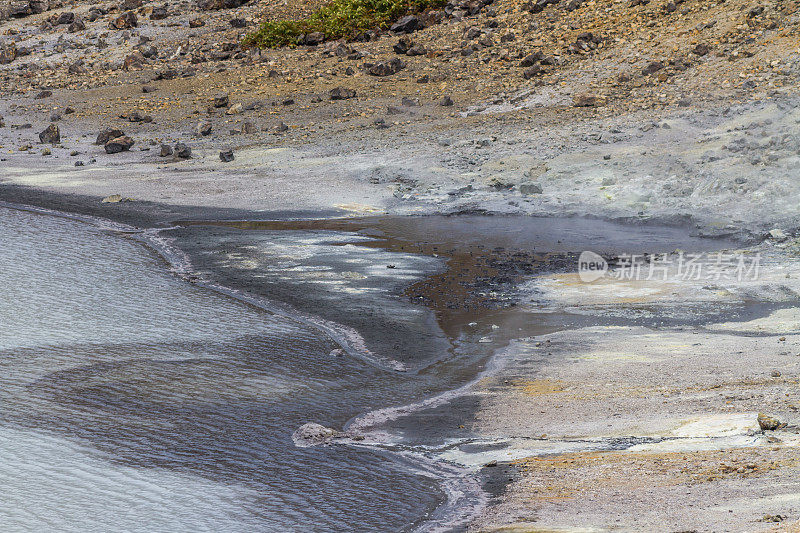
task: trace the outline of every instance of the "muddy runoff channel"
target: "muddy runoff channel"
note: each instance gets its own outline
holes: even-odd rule
[[[330,351],[301,364],[313,367],[295,373],[315,383],[306,393],[320,400],[315,410],[280,418],[279,428],[297,447],[307,449],[362,449],[399,459],[439,484],[434,504],[407,523],[425,530],[463,528],[513,477],[506,468],[480,468],[487,451],[503,446],[472,430],[481,399],[474,389],[481,380],[502,368],[515,341],[587,326],[628,325],[652,328],[701,325],[709,321],[750,319],[770,313],[776,306],[754,301],[687,306],[681,310],[632,300],[613,312],[595,313],[536,304],[537,280],[576,272],[579,253],[590,250],[614,263],[622,254],[662,254],[679,250],[689,253],[737,248],[734,241],[693,236],[691,229],[613,223],[595,220],[461,215],[457,216],[380,217],[316,220],[185,221],[160,234],[190,257],[192,283],[210,282],[229,291],[263,299],[272,311],[291,316],[326,333],[336,344]],[[624,449],[647,440],[636,437],[587,442],[585,449]],[[282,361],[286,372],[293,375],[293,361]],[[570,443],[569,450],[580,449],[581,443]],[[351,483],[344,475],[339,482]],[[391,496],[403,500],[404,493]]]

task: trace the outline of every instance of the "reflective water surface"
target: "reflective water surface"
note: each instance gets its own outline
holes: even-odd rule
[[[141,244],[76,221],[0,208],[0,487],[0,531],[171,531],[402,530],[432,510],[442,497],[436,481],[384,452],[343,446],[295,448],[290,435],[301,424],[312,421],[339,427],[357,413],[423,392],[421,380],[336,354],[339,347],[321,332],[183,281],[168,273],[162,260]]]

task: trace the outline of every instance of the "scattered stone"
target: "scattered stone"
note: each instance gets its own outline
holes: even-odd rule
[[[519,189],[520,193],[524,195],[530,195],[541,194],[544,192],[540,184],[534,183],[524,183],[519,185]]]
[[[118,129],[113,128],[109,128],[101,131],[98,135],[95,142],[96,145],[104,145],[110,140],[116,138],[121,137],[125,135],[123,131]]]
[[[230,162],[234,160],[234,155],[232,150],[228,150],[226,151],[220,151],[219,156],[220,160],[223,162]]]
[[[299,40],[300,44],[308,46],[316,46],[324,42],[326,38],[324,33],[320,32],[314,32],[301,36]]]
[[[52,91],[48,90],[42,90],[33,98],[36,99],[43,99],[52,96]]]
[[[107,154],[112,154],[119,153],[124,151],[128,151],[134,145],[134,141],[131,137],[123,135],[110,140],[104,144],[104,148]]]
[[[52,154],[51,149],[49,148],[45,148],[41,151],[41,155],[44,156],[48,156]]]
[[[788,237],[784,231],[779,228],[775,228],[769,231],[769,237],[776,242],[782,242],[787,241]]]
[[[484,467],[496,467],[498,464],[497,460],[492,460],[485,464]]]
[[[157,88],[150,86],[143,86],[142,88],[142,92],[146,94],[148,94],[156,91],[158,89]]]
[[[604,105],[606,101],[603,97],[596,95],[588,93],[584,93],[573,96],[573,106],[578,107],[595,107]]]
[[[226,113],[228,115],[234,115],[242,113],[243,109],[243,107],[241,103],[236,103],[227,110]]]
[[[138,123],[140,122],[145,123],[151,123],[153,120],[152,116],[148,115],[142,115],[139,111],[135,111],[127,114],[127,119],[129,122]]]
[[[692,52],[697,55],[702,57],[709,53],[710,49],[708,45],[704,43],[700,43],[692,49]]]
[[[16,46],[12,43],[8,43],[0,45],[0,64],[9,64],[17,58],[18,52]]]
[[[776,418],[763,413],[759,413],[757,419],[760,427],[762,431],[770,431],[778,429],[786,425]]]
[[[135,13],[129,11],[112,20],[110,24],[110,28],[119,30],[132,28],[138,26],[138,20]]]
[[[393,47],[394,52],[401,55],[405,55],[414,45],[412,39],[408,36],[404,34]]]
[[[541,66],[537,64],[538,65],[533,65],[523,71],[523,78],[527,80],[543,74],[546,72]]]
[[[160,157],[167,157],[173,155],[173,149],[169,145],[163,144],[162,144],[160,148],[160,152],[159,153]]]
[[[123,61],[123,70],[137,70],[142,69],[146,59],[142,53],[138,50],[134,50],[133,52],[125,57]]]
[[[183,143],[176,143],[174,150],[175,156],[181,159],[186,159],[191,158],[192,154],[191,148],[187,145]]]
[[[198,18],[194,18],[189,20],[189,27],[192,28],[197,28],[201,27],[205,25],[205,23],[202,19]]]
[[[213,106],[216,108],[221,108],[229,106],[229,97],[226,93],[225,95],[221,95],[213,97]]]
[[[158,7],[154,7],[150,17],[151,20],[162,20],[168,18],[168,11],[166,6],[162,6]]]
[[[537,63],[542,59],[543,55],[541,51],[537,51],[526,56],[521,60],[520,65],[522,67],[528,67],[532,66]]]
[[[242,123],[241,128],[241,133],[246,134],[252,134],[257,133],[258,129],[254,123],[250,121],[246,121]]]
[[[422,29],[423,25],[418,16],[409,15],[401,18],[390,26],[390,31],[397,33],[410,33]]]
[[[289,128],[285,123],[281,121],[276,125],[273,128],[274,131],[279,132],[284,132],[288,130]]]
[[[85,30],[86,26],[82,18],[76,17],[74,21],[68,26],[68,32],[74,33]]]
[[[198,3],[198,7],[202,10],[207,11],[211,10],[234,9],[246,4],[249,0],[200,0]]]
[[[125,198],[118,194],[113,194],[102,199],[100,203],[119,203],[125,201]]]
[[[60,143],[60,132],[58,126],[54,124],[50,124],[46,129],[39,134],[40,143],[45,144],[56,144]]]
[[[196,127],[196,134],[199,136],[209,136],[212,132],[212,124],[207,121],[201,121]]]
[[[368,71],[370,75],[381,77],[389,76],[395,74],[404,68],[405,68],[405,64],[400,58],[392,58],[391,60],[378,62],[370,67]]]
[[[350,99],[356,97],[356,91],[354,90],[340,87],[336,87],[338,88],[331,89],[329,93],[330,100],[341,100]]]
[[[663,69],[665,65],[659,61],[654,61],[645,66],[641,71],[643,75],[649,75],[659,71]]]
[[[449,95],[444,95],[439,101],[439,105],[442,106],[447,107],[455,105],[452,99]]]

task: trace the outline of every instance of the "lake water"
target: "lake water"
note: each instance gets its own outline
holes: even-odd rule
[[[206,289],[193,286],[170,274],[162,260],[140,243],[73,220],[0,207],[0,521],[1,531],[352,531],[401,531],[432,511],[443,496],[437,482],[410,463],[382,451],[346,446],[302,448],[294,446],[290,434],[305,421],[339,426],[367,409],[422,394],[420,379],[399,375],[358,359],[331,355],[340,347],[322,332]]]

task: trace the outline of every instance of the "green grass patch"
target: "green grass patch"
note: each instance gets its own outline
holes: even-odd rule
[[[269,21],[262,24],[258,30],[246,36],[242,44],[246,46],[254,46],[262,48],[272,48],[297,45],[302,35],[317,32],[324,33],[326,40],[351,39],[368,30],[386,29],[394,22],[403,16],[424,11],[425,9],[443,6],[447,0],[333,0],[318,10],[305,19],[299,20],[291,20]]]

